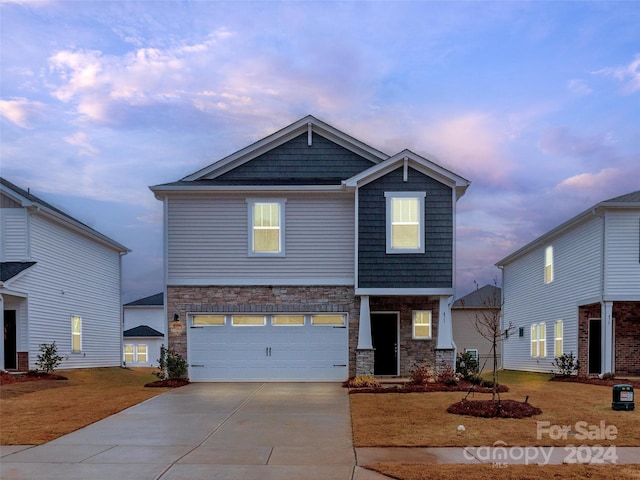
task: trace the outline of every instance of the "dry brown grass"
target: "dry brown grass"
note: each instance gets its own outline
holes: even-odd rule
[[[144,388],[144,384],[157,378],[152,375],[153,369],[124,369],[115,367],[58,371],[69,380],[53,381],[46,380],[0,385],[0,445],[34,445],[44,443],[97,421],[167,390],[163,388]]]
[[[462,399],[463,393],[358,394],[350,395],[354,441],[356,447],[395,446],[474,446],[491,445],[498,440],[510,445],[526,446],[531,445],[561,446],[579,443],[570,434],[567,439],[552,440],[546,435],[537,440],[537,421],[548,421],[553,425],[566,425],[575,426],[576,422],[584,421],[591,425],[599,425],[601,421],[617,427],[617,439],[613,441],[599,440],[580,440],[579,444],[594,445],[640,446],[640,409],[633,411],[611,411],[612,391],[611,387],[572,383],[548,382],[549,375],[514,372],[501,372],[500,382],[509,386],[510,390],[501,397],[522,401],[529,395],[529,402],[543,411],[541,415],[523,419],[479,418],[455,415],[446,413],[447,407]],[[477,394],[468,398],[487,399],[491,395]],[[465,433],[459,433],[456,427],[461,424],[465,426]]]
[[[593,480],[640,480],[640,465],[547,465],[543,466],[533,465],[510,465],[499,468],[492,465],[425,465],[403,464],[405,465],[385,464],[368,467],[378,472],[396,479],[409,480],[458,480],[462,479],[485,480],[546,480],[551,479],[574,480],[582,480],[586,478]]]

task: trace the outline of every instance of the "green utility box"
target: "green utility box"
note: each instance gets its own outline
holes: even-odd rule
[[[622,384],[617,385],[613,386],[613,395],[612,410],[634,410],[635,406],[634,399],[634,388],[632,385]]]

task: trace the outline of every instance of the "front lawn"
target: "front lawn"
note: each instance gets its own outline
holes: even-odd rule
[[[599,445],[640,446],[640,407],[633,411],[615,411],[611,409],[612,387],[575,383],[549,382],[550,375],[508,371],[502,371],[499,378],[500,383],[509,386],[510,392],[502,394],[502,398],[524,401],[527,396],[530,404],[541,409],[543,414],[523,419],[483,418],[463,416],[445,413],[448,406],[463,399],[464,392],[366,394],[350,395],[354,443],[355,447],[400,446],[487,446],[499,442],[517,446],[531,446]],[[605,426],[615,426],[617,430],[616,439],[610,440],[605,438],[577,439],[576,434],[586,430],[598,434],[594,429],[601,427],[603,421]],[[550,425],[569,426],[567,438],[553,438],[545,431],[538,435],[538,422],[546,422]],[[490,394],[472,394],[468,399],[491,399]],[[464,425],[464,431],[457,430],[459,425]]]
[[[165,391],[165,388],[145,388],[144,384],[158,379],[152,375],[153,369],[126,369],[114,367],[56,371],[69,380],[38,380],[29,382],[4,384],[0,386],[0,445],[35,445],[44,443],[97,421]]]

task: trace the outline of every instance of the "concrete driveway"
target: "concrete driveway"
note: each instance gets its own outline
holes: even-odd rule
[[[160,395],[87,427],[40,446],[14,451],[9,447],[2,447],[1,479],[89,479],[96,480],[130,479],[241,479],[245,480],[330,479],[369,478],[368,474],[355,467],[347,390],[335,383],[235,383],[189,385]]]

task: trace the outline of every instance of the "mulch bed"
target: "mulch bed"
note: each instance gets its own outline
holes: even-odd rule
[[[164,387],[173,388],[181,387],[190,383],[188,379],[166,379],[164,380],[160,380],[148,383],[144,385],[145,387],[156,388]]]
[[[43,373],[45,372],[30,371],[23,375],[13,375],[3,371],[0,371],[0,385],[4,384],[8,384],[25,382],[45,380],[68,380],[68,378],[61,375]]]
[[[470,390],[472,386],[471,382],[461,381],[454,385],[447,385],[441,382],[436,382],[419,385],[407,384],[403,386],[399,386],[395,385],[386,387],[375,387],[355,388],[349,389],[349,394],[370,393],[417,393],[440,392],[466,392]],[[473,385],[472,392],[479,393],[492,393],[492,387],[484,387],[477,385]],[[499,385],[497,390],[501,393],[509,392],[507,385]]]
[[[452,405],[447,410],[448,413],[478,417],[489,418],[511,418],[518,419],[541,414],[542,410],[527,403],[508,399],[498,401],[486,400],[463,400]]]
[[[612,386],[620,384],[627,384],[640,389],[640,381],[621,378],[609,379],[602,379],[598,377],[576,376],[562,376],[558,375],[551,378],[550,381],[560,382],[581,383],[605,386]]]

